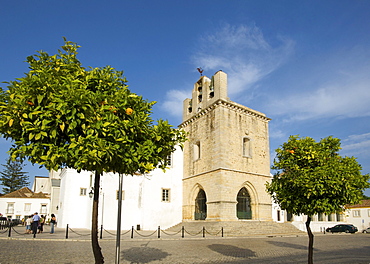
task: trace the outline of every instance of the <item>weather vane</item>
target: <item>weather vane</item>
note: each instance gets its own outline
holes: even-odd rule
[[[202,77],[203,69],[199,67],[197,69],[198,71],[201,75]]]

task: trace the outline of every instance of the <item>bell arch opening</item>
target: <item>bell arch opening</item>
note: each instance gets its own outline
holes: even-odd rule
[[[207,206],[206,201],[207,203],[206,195],[203,189],[200,189],[195,200],[195,206],[194,219],[197,220],[205,220],[207,216]]]
[[[241,189],[240,189],[237,195],[237,206],[236,204],[237,218],[240,219],[252,219],[252,215],[251,200],[250,196],[246,188],[244,187]]]

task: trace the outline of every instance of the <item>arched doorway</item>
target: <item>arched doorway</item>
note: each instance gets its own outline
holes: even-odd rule
[[[289,212],[286,213],[287,220],[288,222],[292,222],[293,220],[293,214]]]
[[[237,218],[240,219],[252,219],[251,201],[250,198],[249,194],[246,188],[244,187],[238,192],[237,197]]]
[[[195,206],[194,219],[197,220],[205,220],[207,216],[206,194],[205,193],[203,189],[199,190],[198,194],[195,200]]]

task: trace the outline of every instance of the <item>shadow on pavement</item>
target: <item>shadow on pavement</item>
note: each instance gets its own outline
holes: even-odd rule
[[[276,246],[286,248],[292,248],[302,250],[308,250],[308,245],[306,246],[294,244],[285,242],[273,241],[268,241],[268,243],[273,245]],[[318,250],[314,248],[313,250],[315,251],[319,251]]]
[[[257,254],[253,251],[248,249],[240,248],[235,246],[219,244],[211,244],[213,245],[209,245],[208,248],[225,256],[228,256],[240,258],[246,258],[255,257],[256,255]]]
[[[126,260],[131,262],[132,263],[148,263],[153,261],[162,260],[166,258],[169,254],[159,249],[148,247],[132,247],[132,248],[125,250],[124,249],[121,253],[121,257]]]

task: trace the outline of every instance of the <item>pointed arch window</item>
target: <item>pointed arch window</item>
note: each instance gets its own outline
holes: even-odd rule
[[[207,216],[207,207],[206,203],[207,201],[205,192],[201,189],[199,191],[195,201],[195,206],[194,219],[197,220],[205,220]]]

